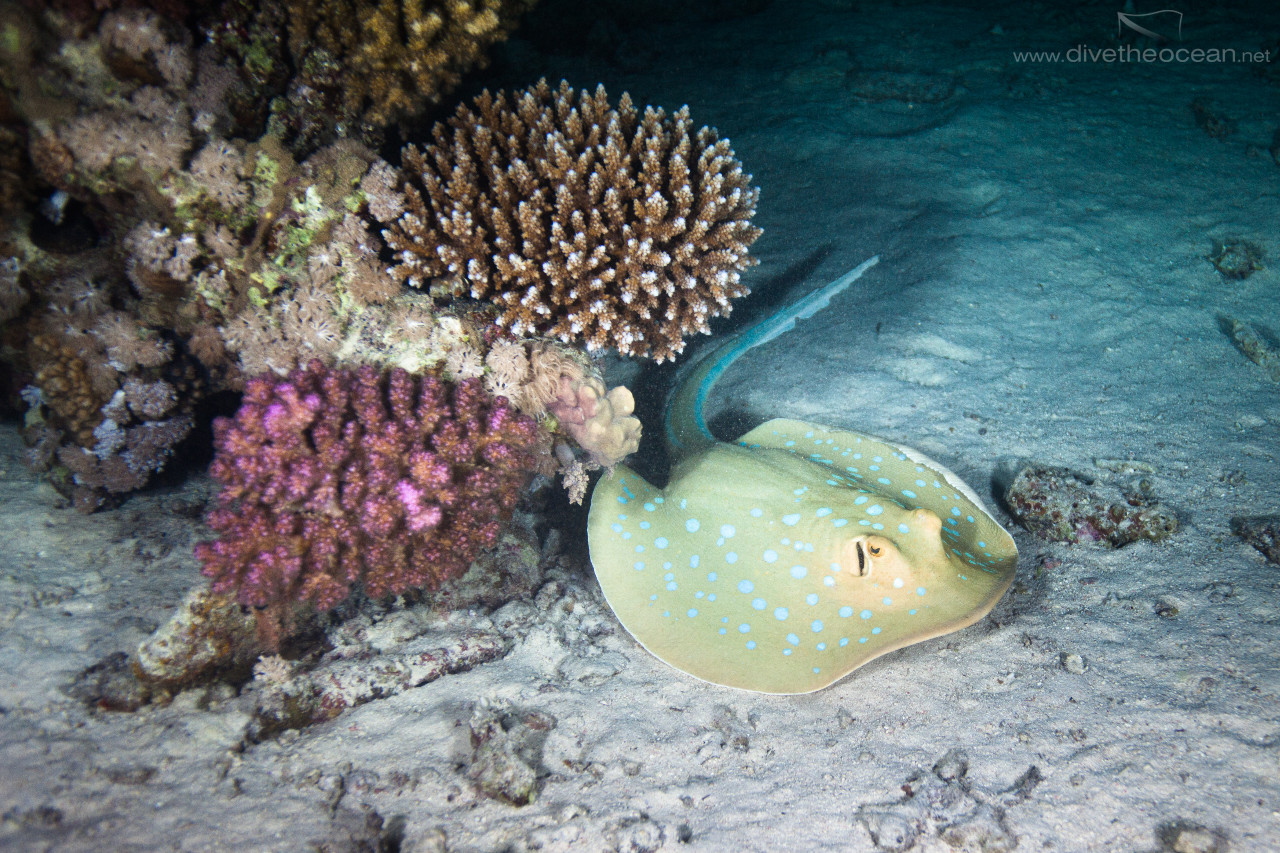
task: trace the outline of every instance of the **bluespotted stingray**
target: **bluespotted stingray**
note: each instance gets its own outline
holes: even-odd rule
[[[730,443],[715,440],[703,418],[703,406],[715,381],[743,352],[777,337],[822,308],[879,260],[875,257],[816,292],[728,339],[684,374],[669,401],[663,424],[673,464],[667,487],[656,488],[623,464],[596,484],[589,513],[589,554],[605,597],[624,627],[643,647],[667,664],[705,681],[762,693],[799,694],[823,689],[869,661],[893,650],[969,626],[987,614],[1012,582],[1017,560],[1016,546],[975,493],[944,467],[913,450],[860,433],[784,418],[770,420]]]

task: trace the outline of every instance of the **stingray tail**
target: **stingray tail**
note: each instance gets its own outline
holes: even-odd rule
[[[715,381],[746,351],[770,341],[793,328],[797,320],[808,318],[827,307],[833,297],[840,293],[878,262],[879,256],[874,256],[844,275],[792,304],[785,306],[766,318],[734,334],[685,367],[668,399],[664,417],[664,428],[669,453],[674,461],[717,441],[705,422],[704,407]]]

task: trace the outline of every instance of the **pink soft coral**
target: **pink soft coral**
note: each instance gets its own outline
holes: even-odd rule
[[[297,602],[309,602],[322,611],[344,600],[357,582],[373,597],[435,586],[463,572],[481,549],[494,543],[545,443],[534,421],[486,392],[478,379],[452,384],[433,375],[417,376],[398,370],[327,368],[316,360],[283,379],[268,374],[250,380],[236,418],[215,423],[217,454],[210,471],[223,485],[219,506],[207,520],[220,539],[196,547],[215,592],[235,592],[242,603],[272,611],[278,620]]]

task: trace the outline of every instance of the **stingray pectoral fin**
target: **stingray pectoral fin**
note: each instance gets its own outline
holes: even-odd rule
[[[1011,536],[997,522],[976,492],[946,467],[911,448],[851,430],[841,430],[799,420],[780,418],[767,421],[739,438],[740,446],[784,449],[810,461],[828,467],[838,482],[881,495],[908,509],[926,508],[940,517],[944,545],[953,556],[985,565],[989,573],[1012,576],[1017,560],[1017,548]]]

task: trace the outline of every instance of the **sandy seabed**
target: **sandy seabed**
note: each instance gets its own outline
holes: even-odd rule
[[[695,120],[718,126],[762,187],[753,291],[734,319],[756,317],[878,253],[881,263],[825,311],[732,367],[712,401],[722,423],[794,416],[917,446],[986,495],[998,469],[1019,458],[1069,467],[1110,483],[1137,469],[1182,524],[1171,541],[1113,549],[1041,542],[1009,521],[1022,554],[1015,583],[990,616],[971,628],[882,657],[819,694],[778,698],[709,686],[670,669],[637,647],[603,603],[575,526],[543,540],[540,591],[499,608],[366,608],[335,629],[352,659],[371,669],[425,649],[454,651],[485,637],[501,648],[431,681],[356,705],[328,722],[257,741],[248,736],[262,682],[202,687],[132,713],[98,712],[66,691],[84,669],[145,639],[201,580],[191,549],[212,484],[201,476],[84,518],[25,468],[17,427],[0,430],[0,849],[28,851],[1003,850],[1263,851],[1280,849],[1280,570],[1229,531],[1232,516],[1280,512],[1280,389],[1223,334],[1223,316],[1280,333],[1280,283],[1273,268],[1228,281],[1206,259],[1216,241],[1244,239],[1280,256],[1280,169],[1270,151],[1280,97],[1272,65],[1019,62],[1014,51],[1116,44],[1115,9],[1098,5],[1033,21],[1014,3],[980,10],[777,0],[758,13],[722,22],[641,27],[613,45],[616,62],[534,55],[514,39],[498,85],[523,85],[547,73],[673,108],[688,102]],[[517,806],[483,794],[472,742],[487,730],[538,775],[533,803]],[[1276,32],[1274,10],[1237,20],[1225,12],[1187,14],[1183,31],[1197,46],[1266,49],[1256,32]],[[1197,124],[1195,100],[1231,119],[1229,136],[1215,139]],[[618,381],[655,389],[644,367],[617,364]]]

